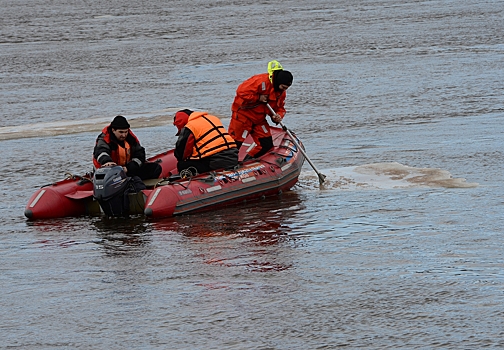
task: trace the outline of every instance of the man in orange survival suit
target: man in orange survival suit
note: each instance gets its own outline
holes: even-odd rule
[[[116,116],[111,123],[103,129],[101,134],[97,138],[93,153],[93,163],[96,169],[105,166],[113,166],[118,165],[122,166],[128,177],[137,176],[143,179],[151,179],[158,178],[163,170],[159,164],[146,162],[145,148],[140,145],[139,140],[130,129],[130,125],[123,116]]]
[[[177,168],[179,172],[194,166],[198,173],[201,173],[219,169],[230,169],[238,165],[238,149],[236,143],[227,131],[218,117],[210,115],[206,112],[196,112],[186,109],[177,112],[174,118],[174,124],[178,129],[176,146],[174,154],[178,161]]]
[[[286,112],[284,107],[286,95],[286,90],[292,85],[293,77],[289,71],[285,71],[278,61],[271,61],[268,65],[268,73],[264,73],[255,75],[248,79],[238,86],[232,108],[232,118],[229,127],[229,133],[236,140],[239,148],[249,133],[250,133],[256,145],[245,158],[246,159],[259,157],[267,153],[273,146],[273,142],[269,125],[266,119],[266,115],[270,115],[273,122],[278,123],[282,120]],[[272,114],[266,105],[267,102],[279,116],[272,116]]]

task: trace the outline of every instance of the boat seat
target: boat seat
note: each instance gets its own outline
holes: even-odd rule
[[[157,178],[155,179],[148,179],[142,180],[143,182],[147,188],[151,188],[154,187],[161,182],[165,180],[161,178]]]

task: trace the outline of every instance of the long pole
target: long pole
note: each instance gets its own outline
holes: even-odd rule
[[[295,145],[300,151],[311,166],[318,176],[320,185],[325,181],[326,176],[318,171],[316,167],[310,159],[304,150],[299,144],[288,128],[280,121],[279,123],[283,130],[287,131],[286,132],[292,140]],[[267,106],[273,115],[277,116],[277,114],[269,104],[270,103],[266,103]]]

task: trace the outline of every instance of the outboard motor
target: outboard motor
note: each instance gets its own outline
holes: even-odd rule
[[[107,216],[112,217],[128,216],[129,212],[129,200],[128,193],[135,192],[134,185],[133,187],[130,183],[131,178],[126,176],[126,174],[121,166],[115,166],[111,167],[103,167],[96,170],[94,174],[93,181],[94,185],[93,194],[94,198],[98,201],[102,209]]]

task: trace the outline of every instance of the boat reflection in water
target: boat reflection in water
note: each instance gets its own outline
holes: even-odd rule
[[[103,217],[93,220],[93,224],[96,229],[97,237],[97,244],[103,247],[106,255],[141,255],[146,253],[146,249],[154,242],[150,233],[150,228],[144,217],[140,216],[126,218],[109,218]]]
[[[249,204],[239,205],[232,208],[227,208],[199,215],[189,215],[157,220],[152,223],[153,232],[173,235],[180,234],[196,249],[196,255],[205,264],[244,268],[251,271],[261,272],[285,270],[292,266],[291,254],[284,254],[291,250],[292,244],[296,243],[297,237],[289,235],[291,228],[289,223],[298,210],[302,209],[302,201],[296,193],[292,191],[284,194],[280,198],[271,198]]]

